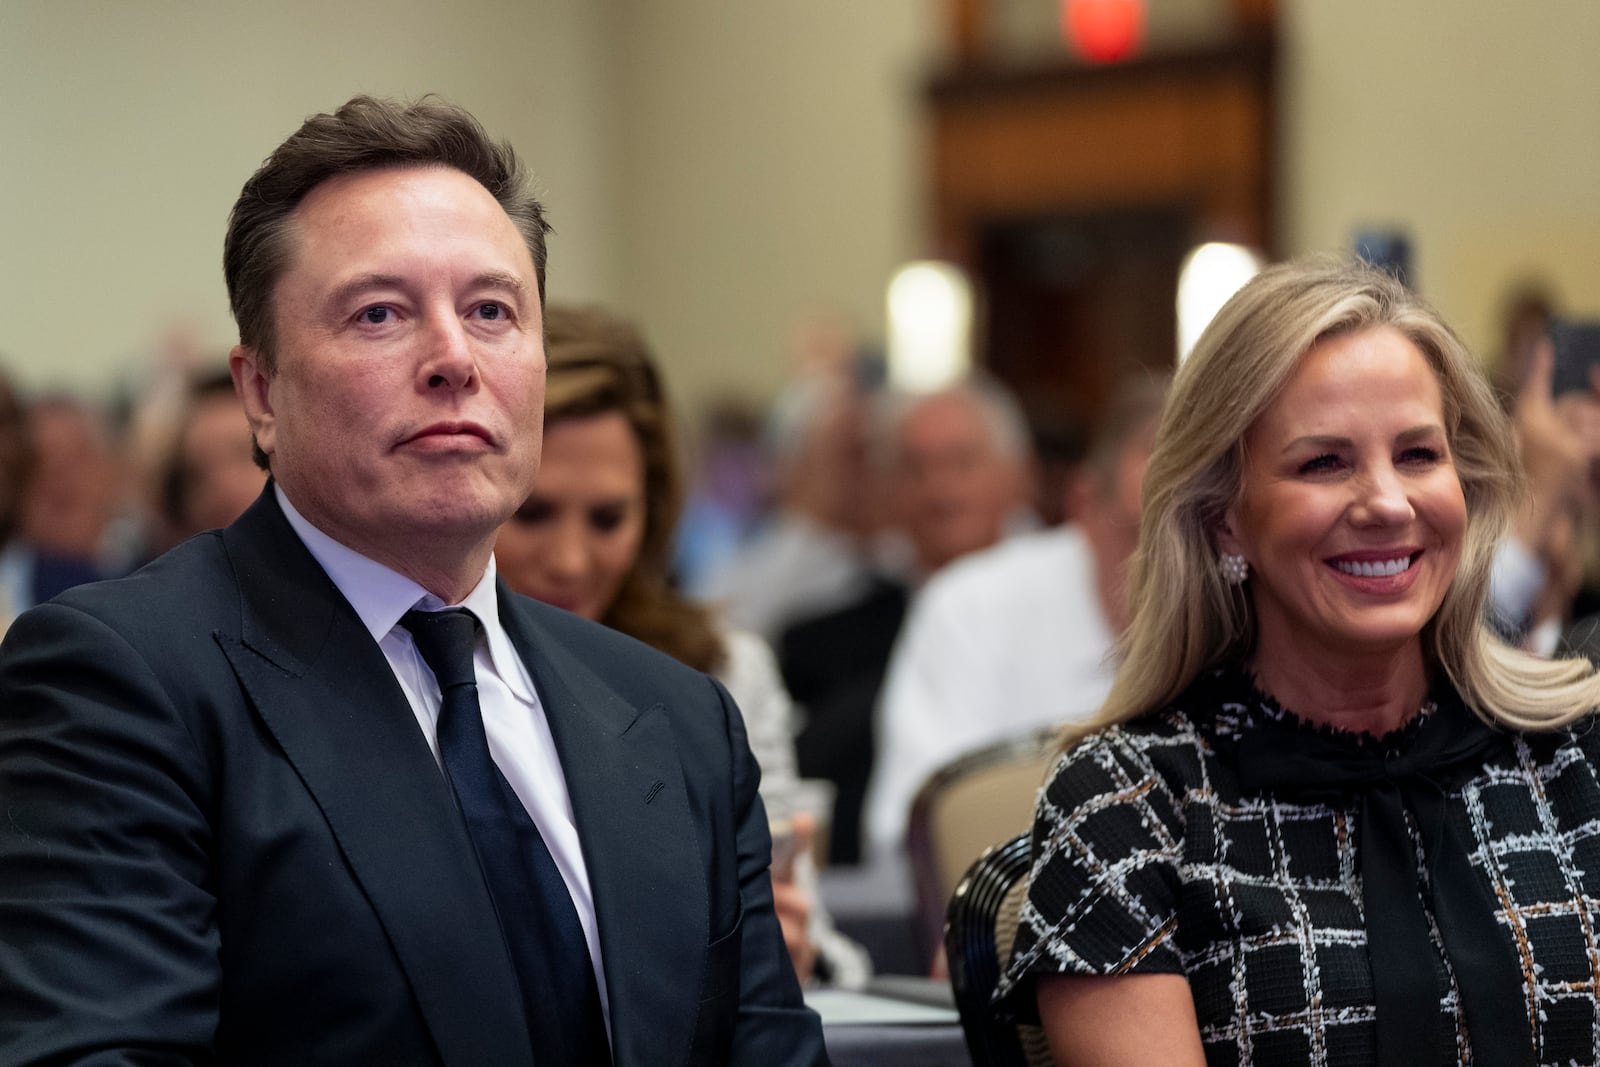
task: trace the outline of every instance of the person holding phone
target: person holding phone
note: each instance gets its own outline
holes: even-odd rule
[[[1526,322],[1527,311],[1513,317],[1500,367],[1500,388],[1507,391],[1520,460],[1527,484],[1526,502],[1515,517],[1511,531],[1496,551],[1491,584],[1491,621],[1504,636],[1539,654],[1551,655],[1566,637],[1575,599],[1583,579],[1585,558],[1597,518],[1596,465],[1600,458],[1600,373],[1594,366],[1595,354],[1572,342],[1600,336],[1592,331],[1564,329],[1545,312],[1536,325]]]

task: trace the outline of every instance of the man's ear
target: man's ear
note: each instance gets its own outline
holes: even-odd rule
[[[237,345],[230,351],[229,364],[237,395],[240,399],[257,447],[265,455],[271,456],[275,449],[275,417],[270,395],[271,377],[263,368],[258,351],[251,346]]]

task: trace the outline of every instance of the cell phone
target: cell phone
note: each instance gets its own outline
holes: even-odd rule
[[[1359,230],[1353,235],[1352,247],[1358,257],[1373,267],[1391,274],[1409,288],[1415,288],[1411,244],[1408,236],[1401,230],[1375,228]]]
[[[799,852],[799,837],[787,820],[778,820],[773,826],[771,832],[772,845],[771,874],[774,881],[787,881],[793,877],[794,864]]]
[[[1600,363],[1600,320],[1573,320],[1557,318],[1551,320],[1550,333],[1554,349],[1553,395],[1558,396],[1571,392],[1588,392],[1591,388],[1590,369]]]

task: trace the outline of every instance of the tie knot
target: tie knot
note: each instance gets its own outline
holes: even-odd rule
[[[460,608],[438,611],[408,610],[399,622],[410,632],[420,654],[434,674],[442,693],[456,686],[476,683],[473,658],[478,621],[470,611]]]

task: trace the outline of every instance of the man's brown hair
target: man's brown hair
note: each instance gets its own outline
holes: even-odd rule
[[[532,257],[541,305],[544,299],[547,225],[540,201],[530,192],[524,168],[509,143],[495,142],[469,112],[429,97],[409,104],[359,94],[333,113],[312,115],[265,160],[244,186],[231,212],[224,247],[224,270],[232,312],[239,329],[240,343],[255,350],[262,369],[270,375],[275,369],[275,328],[272,299],[276,282],[287,267],[291,251],[289,218],[311,189],[332,177],[369,170],[410,166],[445,166],[461,171],[479,182],[496,200],[520,232]]]

